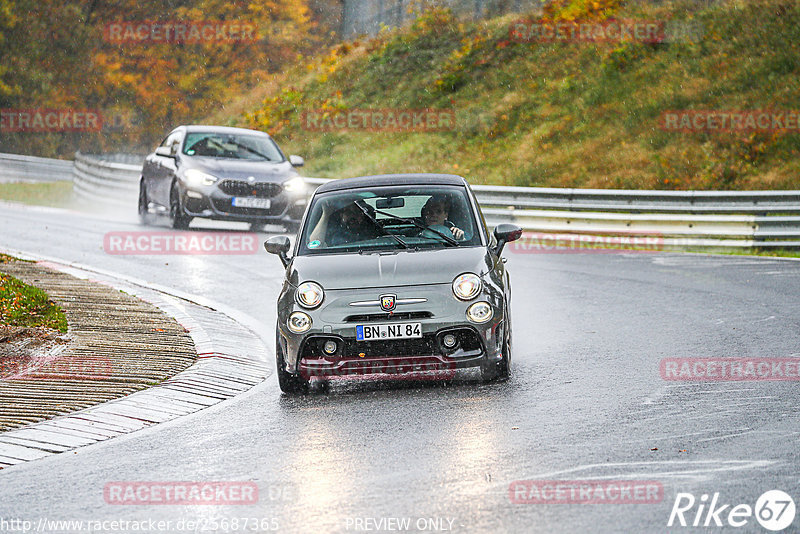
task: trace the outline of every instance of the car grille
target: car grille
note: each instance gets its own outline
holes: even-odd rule
[[[395,357],[418,356],[441,354],[449,354],[456,350],[460,350],[468,352],[483,351],[484,347],[481,337],[476,330],[470,327],[454,327],[440,330],[436,333],[425,333],[421,338],[365,341],[357,341],[352,338],[344,338],[338,335],[314,334],[304,340],[299,351],[301,359],[327,357],[322,351],[325,341],[332,340],[336,342],[338,347],[334,357],[339,358],[357,358],[363,353],[372,357]],[[457,339],[457,346],[451,349],[445,348],[440,340],[447,334],[454,334]]]
[[[359,342],[351,340],[346,340],[344,344],[343,353],[343,357],[347,358],[358,357],[359,354],[364,353],[372,357],[391,357],[420,356],[438,353],[435,335],[431,334],[427,334],[418,339],[390,340]]]
[[[364,314],[350,315],[345,318],[345,322],[358,322],[356,323],[390,320],[404,320],[427,319],[433,317],[433,313],[426,311],[417,311],[415,312],[376,313],[370,314]]]
[[[261,198],[272,198],[279,195],[283,191],[283,187],[279,184],[266,182],[257,182],[253,183],[237,180],[224,180],[218,187],[224,193],[228,195],[249,197],[253,196]]]

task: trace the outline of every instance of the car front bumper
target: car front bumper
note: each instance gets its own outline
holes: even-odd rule
[[[182,204],[187,215],[195,217],[217,220],[264,223],[268,222],[283,223],[298,223],[303,216],[307,203],[306,191],[292,192],[284,190],[269,198],[271,205],[269,209],[255,208],[245,208],[233,206],[233,200],[236,195],[228,195],[215,186],[187,188],[182,199]]]
[[[486,291],[470,302],[459,301],[453,295],[449,284],[404,287],[328,291],[320,308],[313,310],[304,309],[294,302],[294,289],[284,290],[279,300],[278,313],[279,342],[283,343],[285,371],[307,378],[340,377],[385,374],[389,375],[432,371],[454,373],[456,369],[485,366],[501,360],[505,323],[502,292]],[[402,324],[419,322],[423,338],[393,340],[356,341],[356,325]],[[382,294],[396,294],[398,299],[408,298],[421,299],[426,301],[407,305],[399,305],[392,314],[382,312],[378,306],[366,309],[353,307],[350,303],[375,300]],[[477,324],[467,319],[466,312],[470,305],[481,300],[489,302],[494,313],[487,323]],[[287,323],[289,316],[296,311],[302,311],[312,318],[312,326],[308,331],[298,334],[289,330]],[[442,340],[446,334],[453,334],[457,340],[456,348],[446,348]],[[334,354],[326,354],[323,349],[325,341],[334,341],[338,347]]]

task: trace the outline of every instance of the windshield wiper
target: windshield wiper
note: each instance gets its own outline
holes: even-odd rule
[[[438,235],[450,246],[459,246],[457,241],[453,238],[437,230],[424,225],[413,219],[402,217],[378,209],[374,209],[376,213],[392,218],[399,221],[412,224],[418,228],[429,231]],[[428,236],[420,236],[423,237],[427,237],[430,239],[435,239]]]
[[[243,144],[239,143],[235,141],[230,141],[230,143],[244,149],[245,150],[258,156],[259,156],[268,161],[273,161],[271,158]]]
[[[391,233],[385,230],[381,224],[370,214],[368,209],[361,203],[364,202],[360,200],[355,202],[355,204],[383,235],[389,236],[393,238],[404,248],[408,249],[409,247],[407,243],[403,239],[398,236]]]

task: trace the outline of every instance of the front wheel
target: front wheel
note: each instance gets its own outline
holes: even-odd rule
[[[481,367],[481,377],[485,382],[496,380],[508,380],[511,376],[511,359],[512,355],[511,346],[511,339],[512,335],[511,328],[511,318],[506,309],[504,335],[501,349],[502,359],[498,362]]]
[[[308,392],[309,386],[308,381],[297,375],[293,375],[285,370],[285,355],[279,330],[276,326],[276,346],[275,350],[276,354],[277,373],[280,389],[285,393],[291,395],[303,394]]]
[[[171,189],[170,200],[170,216],[172,223],[172,227],[175,229],[187,229],[191,221],[192,217],[186,215],[181,202],[181,197],[179,187],[177,183],[174,183]]]

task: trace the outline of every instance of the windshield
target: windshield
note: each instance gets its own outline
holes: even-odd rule
[[[363,189],[328,193],[316,197],[312,204],[301,238],[298,254],[317,254],[351,252],[368,252],[389,249],[409,249],[476,246],[481,244],[477,226],[465,188],[448,186],[393,186],[367,190]]]
[[[206,132],[195,132],[187,134],[183,149],[183,153],[190,156],[198,156],[218,158],[271,161],[280,163],[284,158],[274,142],[271,138],[264,136],[241,134],[226,134]]]

